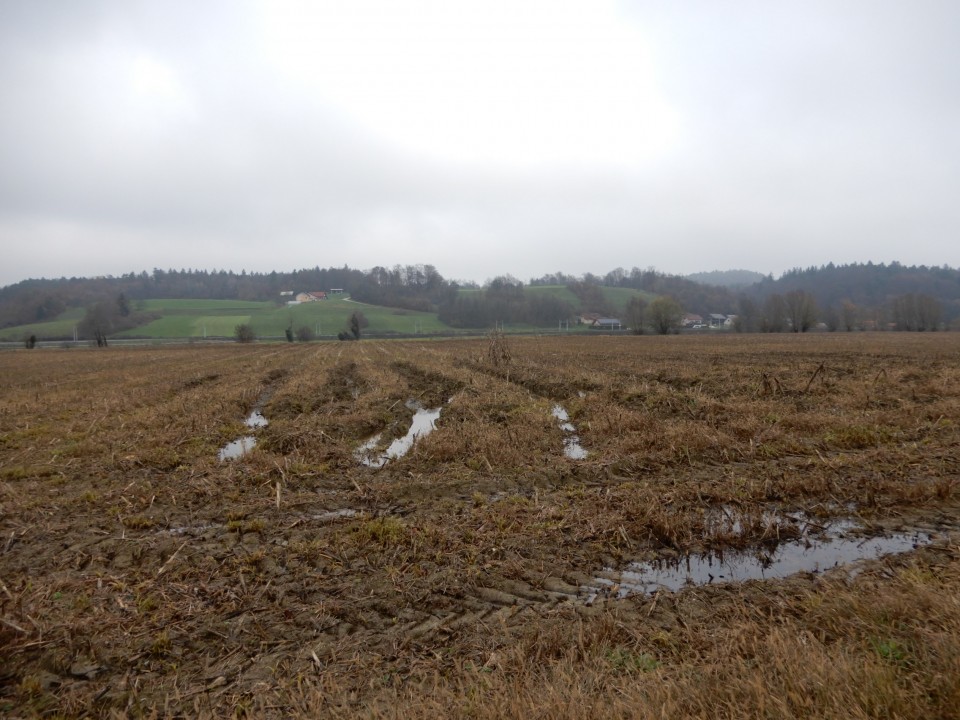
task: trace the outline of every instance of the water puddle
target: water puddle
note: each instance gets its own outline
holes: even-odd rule
[[[244,436],[225,445],[218,453],[218,458],[221,462],[240,458],[250,452],[256,446],[256,439],[252,436]]]
[[[659,590],[676,591],[686,587],[712,584],[783,578],[802,572],[817,573],[863,560],[875,559],[887,554],[910,551],[931,541],[933,536],[925,532],[903,533],[867,538],[850,533],[858,526],[850,520],[840,520],[829,525],[824,536],[780,543],[774,550],[758,549],[751,551],[727,550],[687,556],[677,559],[632,563],[623,571],[606,570],[595,581],[596,585],[584,589],[594,597],[601,591],[623,598],[630,595],[654,593]]]
[[[415,410],[410,427],[405,436],[394,440],[386,450],[378,454],[374,452],[379,444],[382,434],[374,435],[357,448],[354,455],[358,461],[369,467],[381,468],[389,461],[398,459],[404,455],[411,449],[418,438],[424,437],[432,432],[435,428],[435,423],[441,414],[441,408],[426,409],[421,407],[414,401],[408,401],[407,407]]]
[[[219,450],[218,457],[220,462],[237,459],[249,453],[256,446],[256,438],[250,434],[239,438],[227,444]],[[246,426],[252,429],[256,429],[264,427],[268,425],[268,421],[264,416],[259,408],[255,408],[245,420]]]
[[[268,421],[259,409],[254,409],[244,422],[249,428],[258,428],[268,426]]]
[[[551,413],[559,422],[559,427],[565,433],[564,442],[564,454],[567,458],[577,460],[587,458],[587,451],[581,446],[579,437],[576,433],[576,429],[574,425],[569,422],[569,416],[566,410],[561,405],[557,404],[552,409]]]

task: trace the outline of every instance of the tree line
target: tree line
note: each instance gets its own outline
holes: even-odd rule
[[[348,267],[307,268],[286,272],[252,273],[221,270],[155,270],[112,277],[27,280],[0,289],[0,328],[52,320],[69,308],[86,308],[84,327],[92,338],[100,328],[116,332],[154,319],[138,309],[137,301],[149,298],[194,298],[283,302],[280,292],[344,289],[357,300],[371,304],[437,313],[441,321],[458,328],[488,328],[499,322],[546,327],[574,318],[578,311],[624,318],[628,325],[653,329],[645,307],[613,307],[600,290],[604,286],[635,289],[649,296],[668,297],[685,313],[736,315],[735,329],[745,332],[808,331],[822,322],[828,330],[889,329],[924,331],[960,323],[960,270],[944,267],[904,266],[899,263],[832,265],[791,270],[776,279],[771,276],[738,291],[696,282],[649,268],[617,268],[603,275],[551,273],[523,282],[509,275],[498,276],[481,286],[446,280],[433,265],[377,266],[365,271]],[[577,299],[577,305],[549,292],[527,292],[528,287],[555,285],[567,288]]]

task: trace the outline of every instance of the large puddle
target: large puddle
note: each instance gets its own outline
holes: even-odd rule
[[[553,406],[551,413],[558,420],[560,429],[564,432],[564,455],[568,458],[577,460],[587,458],[587,451],[581,446],[579,437],[576,433],[576,428],[569,420],[569,416],[566,410],[563,406],[557,404]]]
[[[750,551],[726,550],[691,555],[676,559],[631,563],[624,571],[606,570],[595,579],[593,586],[584,588],[588,595],[596,596],[601,591],[621,597],[638,594],[649,594],[661,590],[674,591],[691,586],[782,578],[801,572],[817,573],[863,560],[878,558],[886,554],[906,552],[929,543],[933,537],[926,532],[903,533],[868,538],[851,533],[858,527],[850,520],[839,520],[827,525],[823,536],[780,543],[774,550],[758,549]]]
[[[256,438],[252,435],[245,435],[227,444],[218,452],[218,460],[222,461],[238,459],[252,450],[256,444]],[[262,428],[268,425],[268,421],[263,415],[259,408],[255,408],[245,420],[246,426],[252,429]]]
[[[355,455],[356,459],[363,464],[370,467],[380,468],[390,461],[398,459],[404,455],[411,449],[418,438],[423,438],[435,429],[435,423],[441,414],[441,408],[426,409],[421,407],[414,401],[408,401],[407,407],[415,410],[410,427],[405,436],[394,440],[384,451],[379,453],[375,452],[383,434],[374,435],[357,448]]]

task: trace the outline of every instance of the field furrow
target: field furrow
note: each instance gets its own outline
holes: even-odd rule
[[[799,336],[508,338],[500,347],[487,340],[343,342],[85,350],[9,351],[0,356],[0,714],[252,716],[478,717],[521,716],[957,716],[960,645],[960,335],[863,333]],[[219,459],[225,445],[242,440],[235,459]]]

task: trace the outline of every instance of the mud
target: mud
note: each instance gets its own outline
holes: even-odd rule
[[[561,666],[597,706],[648,678],[669,689],[677,677],[708,677],[721,664],[703,660],[715,635],[806,617],[816,607],[835,644],[859,627],[832,603],[842,589],[862,586],[863,598],[883,597],[895,572],[904,578],[907,608],[955,602],[960,532],[960,372],[954,338],[879,337],[710,340],[706,350],[679,337],[512,341],[513,368],[477,372],[483,342],[294,345],[48,354],[0,355],[0,716],[359,716],[408,715],[444,681],[463,684],[464,702],[484,703],[489,680],[529,677],[537,684]],[[257,449],[224,463],[216,458],[262,390],[250,378],[274,377],[271,396],[257,411],[270,423],[250,428]],[[379,433],[372,457],[385,456],[394,438],[416,436],[407,452],[374,470],[358,462],[354,449]],[[643,676],[609,660],[643,652],[657,657],[665,672]],[[570,462],[558,445],[576,435],[591,452],[587,462]],[[443,414],[413,431],[411,398]],[[788,394],[759,394],[760,373],[777,376]],[[873,664],[868,640],[835,650]],[[577,418],[575,430],[558,429],[557,404]],[[953,636],[935,626],[923,630],[948,649]],[[826,382],[803,388],[826,356]],[[926,671],[912,658],[903,687]],[[874,382],[880,365],[889,380]]]

